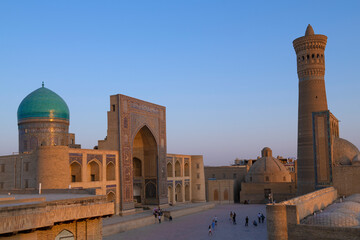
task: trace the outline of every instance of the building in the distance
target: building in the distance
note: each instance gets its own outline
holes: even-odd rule
[[[233,166],[205,166],[205,177],[206,197],[207,201],[221,203],[242,203],[246,202],[255,203],[263,203],[268,201],[268,197],[270,193],[274,194],[276,200],[280,200],[287,199],[293,195],[296,190],[296,162],[294,159],[279,157],[273,159],[271,149],[268,148],[264,148],[262,153],[270,154],[272,156],[264,160],[264,156],[253,159],[235,159]],[[266,182],[266,175],[268,178],[280,173],[286,175],[286,185],[283,180],[279,181],[273,177]],[[277,167],[272,167],[274,162]],[[252,175],[254,175],[254,179],[252,182]]]
[[[245,181],[241,183],[241,189],[240,196],[241,202],[254,203],[265,203],[270,200],[281,201],[288,199],[295,196],[296,192],[295,186],[295,182],[293,181],[289,171],[286,168],[284,164],[279,159],[272,156],[272,151],[269,147],[264,147],[261,152],[261,157],[252,165],[245,178]]]
[[[248,165],[235,165],[233,166],[205,166],[205,177],[206,197],[207,201],[222,203],[230,203],[239,202],[239,196],[241,184],[245,177],[248,169]]]
[[[6,191],[17,189],[74,189],[95,189],[97,195],[106,195],[109,201],[114,201],[117,215],[134,211],[135,207],[151,205],[163,206],[168,204],[168,200],[172,198],[172,203],[191,201],[201,202],[205,200],[205,187],[202,156],[187,156],[167,155],[166,126],[166,108],[162,106],[119,94],[110,96],[110,109],[107,114],[108,118],[108,124],[107,135],[104,140],[100,140],[94,149],[81,149],[79,145],[75,143],[75,135],[68,132],[70,121],[70,114],[68,106],[60,96],[43,86],[34,91],[24,98],[18,109],[19,153],[0,157],[0,190]],[[173,165],[175,176],[168,179],[168,162],[169,158],[174,158]],[[177,164],[181,164],[179,177],[177,170]],[[169,182],[173,183],[170,188]]]

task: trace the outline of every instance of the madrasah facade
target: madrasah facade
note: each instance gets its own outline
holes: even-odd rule
[[[104,140],[100,140],[94,149],[82,149],[80,145],[75,143],[75,134],[69,133],[70,112],[66,103],[58,94],[43,86],[32,92],[22,100],[18,109],[19,153],[6,156],[0,156],[0,191],[5,192],[11,190],[60,189],[87,189],[97,195],[106,195],[108,200],[114,202],[116,215],[134,211],[136,207],[141,207],[151,205],[164,206],[171,204],[190,202],[206,202],[203,157],[199,155],[167,154],[166,125],[166,107],[119,94],[110,96],[110,110],[107,114],[108,120],[107,135]]]

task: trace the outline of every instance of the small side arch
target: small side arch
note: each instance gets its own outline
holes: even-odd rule
[[[81,182],[82,180],[82,174],[81,165],[77,162],[75,161],[70,164],[70,168],[71,182]]]
[[[173,194],[173,187],[172,186],[168,186],[168,202],[172,204],[174,203]]]
[[[189,202],[190,200],[190,188],[189,184],[186,184],[185,187],[185,201]]]
[[[109,162],[106,167],[106,180],[108,181],[115,180],[115,166],[113,162]]]
[[[181,184],[177,184],[175,190],[175,201],[178,202],[183,202],[182,187],[182,185]]]
[[[187,178],[188,177],[190,176],[190,172],[189,163],[185,163],[184,168],[184,174]]]
[[[179,161],[176,161],[175,166],[175,177],[180,177],[181,175],[181,166]]]
[[[173,168],[172,163],[168,162],[167,165],[167,176],[169,177],[173,177]]]
[[[110,191],[107,195],[107,200],[108,202],[112,202],[115,201],[115,193],[112,191]]]
[[[101,174],[100,176],[101,170],[101,165],[97,160],[93,159],[87,164],[88,180],[89,181],[101,181]]]

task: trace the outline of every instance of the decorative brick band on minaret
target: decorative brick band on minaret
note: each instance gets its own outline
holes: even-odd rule
[[[327,37],[324,35],[315,34],[310,24],[307,26],[305,36],[298,38],[293,41],[293,45],[297,56],[297,69],[299,81],[299,97],[298,120],[298,147],[297,151],[298,155],[298,178],[297,182],[298,186],[298,194],[302,194],[316,190],[315,189],[314,159],[313,142],[312,113],[322,111],[328,110],[326,97],[325,82],[324,78],[325,72],[325,58],[324,53],[327,41]]]

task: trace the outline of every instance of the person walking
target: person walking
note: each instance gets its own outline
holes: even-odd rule
[[[161,222],[161,215],[159,213],[158,217],[159,225]]]
[[[157,217],[158,217],[156,212],[154,211],[153,213],[155,221],[155,225],[157,221]]]
[[[258,223],[261,223],[261,215],[262,214],[258,213]]]
[[[261,222],[264,223],[265,216],[262,214],[261,215]]]
[[[245,225],[247,228],[249,220],[248,216],[246,216],[245,221]]]
[[[233,216],[233,223],[235,226],[236,222],[236,213],[234,211]]]
[[[218,220],[216,214],[214,218],[215,222],[216,227],[217,225]]]
[[[212,232],[211,225],[209,225],[208,230],[208,235],[211,236],[212,236]]]
[[[215,220],[213,218],[212,223],[212,228],[214,231],[215,227]]]
[[[228,220],[233,221],[233,214],[234,213],[230,212],[230,219]]]

